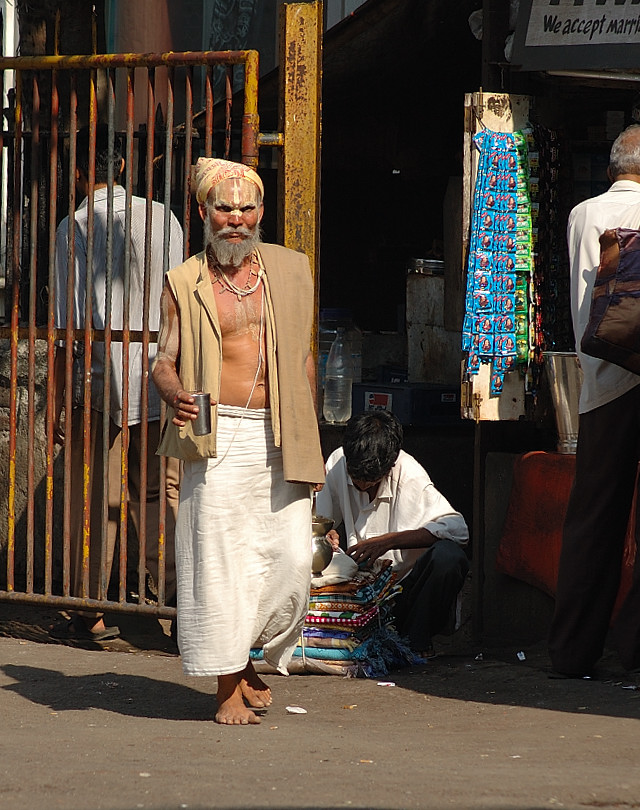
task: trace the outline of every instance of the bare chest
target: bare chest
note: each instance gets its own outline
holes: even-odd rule
[[[222,336],[227,337],[250,335],[257,340],[264,320],[264,306],[262,285],[252,294],[240,297],[227,290],[221,289],[219,284],[214,283],[213,288],[218,317]]]

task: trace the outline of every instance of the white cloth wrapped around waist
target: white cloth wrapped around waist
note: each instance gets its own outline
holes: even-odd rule
[[[175,537],[178,598],[178,643],[186,675],[224,675],[244,670],[252,647],[263,647],[266,660],[283,674],[287,674],[287,665],[296,646],[307,610],[311,575],[311,494],[309,485],[284,482],[281,450],[274,446],[269,411],[218,406],[218,457],[185,463]]]

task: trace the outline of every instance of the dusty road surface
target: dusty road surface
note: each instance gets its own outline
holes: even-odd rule
[[[0,808],[14,810],[97,810],[241,808],[248,810],[267,808],[374,808],[384,810],[407,808],[640,808],[640,696],[636,677],[624,674],[612,654],[605,657],[598,680],[550,680],[544,645],[522,650],[515,646],[486,649],[458,639],[438,644],[439,656],[423,665],[390,673],[388,686],[377,681],[323,676],[265,676],[274,692],[274,703],[257,727],[222,727],[213,723],[215,680],[184,677],[167,627],[154,620],[121,619],[122,639],[101,645],[73,646],[52,637],[61,614],[0,604]],[[306,714],[288,714],[287,706],[304,707]]]

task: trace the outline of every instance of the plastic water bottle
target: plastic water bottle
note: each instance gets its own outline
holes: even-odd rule
[[[323,414],[326,421],[333,423],[344,423],[351,417],[352,401],[352,386],[353,376],[351,350],[351,346],[344,327],[338,327],[336,337],[331,347],[327,361],[325,379],[323,407]]]
[[[322,308],[320,312],[318,338],[318,379],[319,387],[323,390],[325,380],[326,368],[329,352],[337,334],[337,327],[343,326],[347,329],[352,319],[350,310],[337,308]]]

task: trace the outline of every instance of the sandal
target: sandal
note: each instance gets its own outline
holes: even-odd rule
[[[64,632],[59,635],[70,640],[76,640],[85,641],[87,640],[99,642],[114,639],[120,637],[120,629],[116,626],[106,626],[102,629],[97,631],[93,631],[88,628],[82,618],[78,617],[73,617],[67,624]]]

